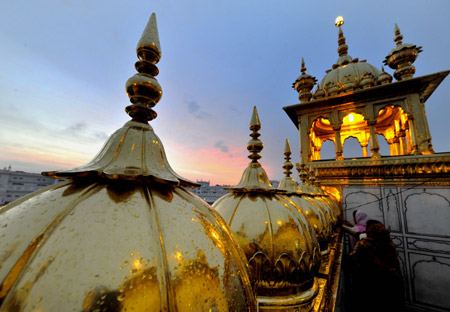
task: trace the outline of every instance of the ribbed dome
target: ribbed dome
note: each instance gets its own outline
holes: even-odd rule
[[[214,308],[218,311],[243,311],[252,310],[252,289],[242,257],[227,227],[204,202],[182,188],[168,185],[115,181],[95,181],[79,182],[73,181],[64,183],[32,194],[3,208],[1,215],[2,266],[0,270],[2,311],[60,311],[64,306],[64,311],[157,311],[197,311]]]
[[[331,225],[324,211],[312,202],[311,195],[308,195],[301,192],[295,180],[290,176],[292,172],[291,171],[294,165],[290,160],[291,151],[288,139],[286,139],[284,154],[286,160],[283,165],[285,176],[280,182],[279,187],[280,190],[286,191],[286,195],[295,205],[304,216],[312,227],[316,235],[322,254],[329,252],[328,246],[331,239],[332,231]]]
[[[252,137],[247,147],[252,154],[248,157],[252,160],[244,175],[251,178],[241,179],[241,183],[237,187],[231,188],[232,192],[219,199],[212,205],[222,216],[230,227],[249,261],[250,267],[250,275],[261,310],[284,307],[303,308],[307,311],[318,291],[318,285],[314,277],[320,265],[320,249],[314,232],[306,219],[294,204],[278,190],[272,188],[264,170],[256,160],[260,158],[258,154],[262,149],[262,142],[258,139],[259,121],[255,107],[250,128],[253,132]],[[248,171],[254,171],[256,174],[249,174]]]
[[[153,13],[138,47],[139,60],[136,66],[142,77],[149,76],[149,81],[130,79],[127,83],[127,90],[133,104],[125,109],[133,119],[111,136],[100,153],[87,165],[71,170],[45,173],[51,176],[73,179],[31,194],[0,209],[0,311],[221,311],[256,311],[256,303],[248,274],[248,263],[223,219],[203,201],[182,186],[192,186],[191,182],[178,176],[168,164],[162,144],[146,121],[157,117],[153,109],[162,94],[153,75],[157,72],[156,64],[160,56],[156,25],[156,18]]]
[[[378,82],[378,78],[381,74],[380,70],[363,60],[361,61],[357,58],[354,59],[347,53],[348,47],[345,42],[345,38],[341,28],[339,25],[338,51],[339,57],[337,61],[322,79],[319,83],[314,94],[315,99],[336,95],[340,93],[345,93],[360,89],[368,88],[377,84]]]

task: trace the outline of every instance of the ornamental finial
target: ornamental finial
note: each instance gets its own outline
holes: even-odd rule
[[[126,81],[126,91],[131,101],[132,105],[127,106],[125,110],[134,121],[146,123],[150,120],[156,118],[157,114],[152,108],[158,103],[162,95],[162,89],[155,77],[158,75],[159,71],[155,64],[158,63],[161,57],[161,51],[155,13],[152,14],[138,43],[136,51],[139,59],[135,64],[135,68],[139,72]]]
[[[258,163],[258,159],[262,158],[259,154],[262,150],[264,146],[262,141],[258,138],[261,135],[257,132],[260,130],[261,126],[256,106],[254,106],[253,112],[250,123],[249,128],[252,132],[249,136],[253,138],[248,142],[247,147],[248,151],[252,153],[248,156],[252,161],[252,163]]]
[[[403,36],[400,31],[400,30],[397,24],[395,24],[395,34],[394,43],[395,41],[397,45],[401,45],[402,43]]]
[[[284,153],[285,157],[285,161],[282,166],[283,169],[285,170],[284,173],[287,176],[285,177],[290,177],[292,171],[291,171],[294,166],[294,164],[292,163],[290,155],[291,155],[291,149],[288,138],[287,140],[286,138]]]
[[[396,42],[396,46],[390,51],[383,62],[386,65],[395,70],[394,75],[397,81],[405,80],[412,78],[414,74],[416,69],[412,64],[414,63],[418,56],[418,54],[422,52],[422,47],[402,42],[403,37],[397,24],[395,24],[395,33],[394,42]]]
[[[306,73],[307,67],[306,69],[304,58],[302,57],[301,69],[301,73],[304,74]]]
[[[338,47],[337,51],[340,57],[341,56],[347,55],[348,47],[348,45],[346,45],[346,38],[344,37],[341,25],[343,25],[343,18],[341,23],[336,22],[336,26],[339,28],[338,35]]]
[[[299,97],[298,97],[301,102],[307,102],[311,100],[312,96],[311,90],[312,90],[317,81],[318,80],[314,77],[306,73],[306,68],[304,59],[302,56],[301,69],[301,74],[296,80],[293,84],[292,86],[298,93],[299,91]]]

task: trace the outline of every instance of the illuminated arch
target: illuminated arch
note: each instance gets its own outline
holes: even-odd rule
[[[309,136],[310,144],[310,160],[320,160],[321,156],[320,152],[322,147],[323,142],[330,140],[334,142],[335,136],[334,131],[329,118],[320,116],[313,120],[311,124]]]
[[[389,145],[390,153],[391,156],[410,154],[412,150],[411,131],[410,133],[409,121],[408,117],[401,105],[387,105],[380,108],[378,112],[375,129],[376,132],[384,137]]]

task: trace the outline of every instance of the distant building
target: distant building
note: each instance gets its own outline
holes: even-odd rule
[[[48,177],[45,177],[40,174],[36,173],[31,173],[20,171],[12,171],[10,165],[8,168],[0,169],[0,205],[4,205],[17,199],[25,195],[33,192],[47,186],[52,185],[61,181],[64,181],[64,179],[56,179]]]
[[[204,200],[209,204],[213,204],[217,199],[230,192],[229,191],[224,189],[232,186],[228,185],[219,185],[211,186],[209,181],[197,180],[197,182],[201,186],[190,191],[192,191],[192,192]]]

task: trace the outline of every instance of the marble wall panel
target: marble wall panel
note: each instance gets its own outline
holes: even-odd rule
[[[384,223],[384,218],[381,198],[382,198],[381,192],[380,188],[371,188],[351,187],[343,188],[343,203],[344,215],[345,219],[353,223],[353,211],[357,210],[361,210],[365,212],[373,219],[379,220]]]
[[[441,237],[446,237],[450,238],[450,189],[428,188],[424,189],[411,189],[403,192],[403,204],[404,208],[406,232],[412,234],[427,235]]]
[[[432,240],[412,238],[407,238],[408,249],[434,253],[443,253],[450,254],[450,241],[444,241]]]
[[[449,294],[450,276],[450,258],[426,255],[415,253],[409,253],[409,259],[411,270],[411,279],[413,298],[413,303],[441,309],[445,311],[450,311],[450,298]]]
[[[400,218],[401,210],[401,206],[400,197],[398,193],[398,189],[390,187],[382,189],[383,197],[383,203],[385,220],[385,224],[386,228],[392,232],[402,232],[401,223],[401,216]]]

